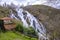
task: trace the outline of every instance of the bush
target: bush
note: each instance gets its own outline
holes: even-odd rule
[[[15,30],[20,32],[23,33],[23,25],[19,23],[16,25],[16,26]]]
[[[33,29],[35,28],[29,27],[27,28],[20,23],[18,22],[16,25],[16,26],[15,30],[24,34],[30,37],[37,37],[37,32]]]
[[[37,32],[33,29],[35,28],[30,27],[29,28],[25,28],[24,31],[27,36],[32,37],[37,37]]]

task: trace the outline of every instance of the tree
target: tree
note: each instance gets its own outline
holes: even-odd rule
[[[17,23],[15,30],[19,32],[23,33],[23,25],[19,23]]]

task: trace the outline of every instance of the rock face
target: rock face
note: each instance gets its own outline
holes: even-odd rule
[[[57,9],[50,7],[42,5],[36,5],[30,6],[32,5],[28,6],[27,6],[22,9],[24,9],[28,11],[32,14],[38,19],[40,20],[38,21],[41,21],[45,26],[47,30],[47,32],[50,36],[51,34],[51,39],[53,40],[54,39],[58,40],[60,37],[60,33],[59,35],[60,31],[60,9]]]

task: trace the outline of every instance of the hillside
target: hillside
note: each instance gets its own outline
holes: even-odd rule
[[[9,31],[8,31],[4,33],[2,31],[0,34],[0,40],[30,40],[30,39],[29,37],[17,32]],[[31,40],[36,40],[38,39],[32,38],[31,39]]]
[[[48,35],[52,40],[54,40],[54,37],[56,40],[59,40],[60,37],[60,9],[56,9],[48,6],[45,6],[45,5],[33,5],[34,6],[30,5],[30,6],[23,7],[24,10],[27,10],[29,12],[33,15],[39,20],[39,23],[41,21],[42,23],[45,26]],[[14,8],[11,8],[11,7],[2,7],[2,6],[0,6],[0,18],[2,18],[2,17],[9,17],[12,9],[12,13],[14,13],[14,15],[18,18],[19,18],[15,10],[14,10]],[[24,40],[22,39],[22,40]],[[19,29],[20,30],[20,29]],[[2,33],[3,34],[3,33]],[[6,35],[7,35],[7,34]],[[2,35],[3,36],[3,35]],[[50,36],[49,36],[50,35]]]
[[[11,12],[11,9],[14,14],[16,13],[15,9],[11,6],[7,5],[7,7],[5,6],[0,6],[0,18],[7,17],[9,17]]]
[[[60,9],[56,9],[48,6],[42,5],[32,5],[34,6],[31,5],[29,6],[24,7],[22,8],[28,11],[32,14],[40,21],[43,23],[47,30],[47,32],[50,36],[51,34],[51,39],[53,37],[57,39],[55,40],[58,40],[60,37]]]
[[[0,18],[3,17],[8,16],[9,12],[9,9],[4,7],[0,6]]]
[[[0,21],[0,40],[37,40],[37,37],[35,37],[35,32],[34,29],[30,28],[28,29],[24,27],[23,26],[22,22],[20,20],[17,20],[13,18],[12,22],[15,23],[16,26],[16,28],[10,30],[8,30],[11,27],[7,26],[8,29],[6,29],[4,27],[2,28],[1,24],[2,22]],[[12,10],[12,14],[15,14],[16,15],[18,17],[18,15],[16,15],[17,14],[16,11],[12,7],[0,6],[0,20],[1,20],[1,18],[4,18],[4,17],[10,17],[10,15]],[[9,23],[7,22],[8,24],[7,25],[9,25]],[[21,25],[20,25],[20,22],[21,22]],[[12,28],[13,26],[11,26]],[[3,29],[5,29],[3,30]],[[16,14],[15,13],[16,13]],[[5,18],[6,19],[6,18]],[[5,21],[6,21],[6,20]],[[10,20],[11,21],[11,20]],[[3,24],[4,25],[4,24]],[[9,27],[9,28],[8,28]],[[37,36],[37,35],[36,36]]]

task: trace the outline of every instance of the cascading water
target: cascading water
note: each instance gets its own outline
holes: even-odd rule
[[[42,36],[42,38],[47,39],[46,34],[46,30],[40,21],[40,24],[37,19],[27,11],[26,11],[21,8],[16,8],[17,14],[15,16],[11,11],[11,16],[9,17],[17,19],[22,21],[24,26],[28,27],[29,26],[33,27],[38,33],[40,39]]]

